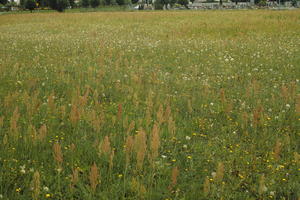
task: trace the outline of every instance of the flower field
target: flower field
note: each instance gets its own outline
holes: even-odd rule
[[[221,199],[258,200],[269,199],[300,200],[300,9],[288,11],[253,10],[249,11],[197,11],[60,13],[6,14],[0,17],[0,200],[39,200],[44,199],[67,200],[121,199],[140,200],[200,200]]]

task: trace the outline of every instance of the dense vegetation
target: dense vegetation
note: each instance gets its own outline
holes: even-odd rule
[[[300,148],[299,129],[300,99],[299,95],[300,55],[300,10],[289,11],[229,11],[183,12],[58,13],[3,15],[0,19],[0,198],[13,200],[46,199],[66,200],[77,199],[164,199],[294,199],[300,199]]]

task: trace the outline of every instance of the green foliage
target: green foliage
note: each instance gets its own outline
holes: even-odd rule
[[[116,3],[119,5],[125,5],[125,0],[116,0]]]
[[[104,0],[104,4],[107,5],[117,5],[117,1],[115,0]]]
[[[12,1],[10,2],[8,2],[5,6],[9,8],[10,9],[13,7],[17,7],[18,6],[16,2]]]
[[[36,1],[34,0],[26,0],[25,4],[25,8],[31,11],[32,12],[36,7]]]
[[[57,0],[57,6],[56,10],[60,12],[63,12],[69,5],[69,1],[67,0]]]
[[[186,7],[188,4],[188,0],[177,0],[177,3]]]
[[[8,3],[8,0],[0,0],[0,4],[5,5]]]
[[[292,0],[292,5],[293,7],[297,7],[297,0]]]
[[[260,0],[258,4],[257,5],[261,7],[268,5],[267,4],[266,0]]]
[[[72,7],[70,8],[75,8],[76,6],[75,0],[69,0],[69,5]]]
[[[177,0],[170,0],[169,2],[172,8],[177,2]]]
[[[80,5],[85,8],[89,7],[90,4],[90,0],[81,0]]]
[[[25,8],[26,0],[20,0],[20,6],[21,8]]]
[[[164,6],[164,4],[163,0],[155,0],[154,5],[155,10],[162,10]]]
[[[8,11],[11,9],[6,5],[0,4],[0,12]]]
[[[57,0],[48,0],[48,4],[50,8],[56,10],[57,8]]]
[[[91,7],[94,8],[98,7],[100,4],[100,0],[90,0]]]

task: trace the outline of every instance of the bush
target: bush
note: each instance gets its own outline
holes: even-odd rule
[[[49,0],[48,3],[50,8],[56,10],[57,8],[57,0]]]
[[[36,7],[36,1],[34,0],[27,0],[25,3],[25,8],[31,11],[32,12]]]
[[[258,4],[257,5],[261,7],[268,5],[267,4],[266,0],[260,0]]]
[[[90,3],[91,7],[95,8],[99,6],[100,4],[100,0],[91,0]]]
[[[164,4],[163,4],[162,0],[157,0],[154,2],[154,6],[155,10],[163,10],[163,8]]]
[[[0,2],[0,12],[5,11],[7,10],[5,9],[6,7],[2,4]]]
[[[81,3],[80,3],[82,7],[86,8],[89,7],[90,3],[89,0],[81,0]]]
[[[177,3],[186,7],[187,7],[188,3],[188,0],[178,0]]]
[[[60,12],[63,12],[69,5],[69,1],[67,0],[57,0],[57,6],[56,10]]]
[[[116,0],[117,4],[120,5],[124,5],[125,3],[125,1],[123,0]]]
[[[72,8],[76,7],[76,5],[75,0],[69,0],[69,4],[71,7]]]
[[[8,0],[0,0],[0,6],[2,3],[2,7],[8,3]]]

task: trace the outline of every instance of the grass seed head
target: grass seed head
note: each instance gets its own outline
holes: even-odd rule
[[[189,109],[187,109],[190,114],[193,112],[193,109],[191,100],[189,99],[187,103],[187,108]]]
[[[99,155],[103,154],[106,155],[110,155],[111,153],[111,147],[110,140],[108,136],[105,136],[103,140],[100,144],[99,147],[100,147],[99,150],[99,152],[100,150]]]
[[[78,106],[76,104],[72,104],[70,115],[70,121],[74,127],[80,119],[80,115],[81,117],[80,112]]]
[[[163,115],[163,107],[160,103],[159,108],[157,112],[157,120],[159,124],[163,123],[164,120]]]
[[[126,166],[128,166],[130,162],[131,155],[133,148],[134,140],[132,136],[128,135],[126,139],[125,145],[126,159]]]
[[[219,162],[217,168],[215,180],[218,182],[221,182],[223,179],[225,170],[224,165],[222,162]]]
[[[284,84],[281,88],[281,95],[282,97],[285,101],[286,103],[288,101],[289,95],[288,89]]]
[[[58,143],[56,141],[53,145],[53,151],[54,159],[57,163],[60,170],[61,169],[63,161],[63,154],[61,150],[61,145]]]
[[[179,174],[179,170],[177,166],[172,169],[171,182],[173,188],[177,183],[177,179]]]
[[[1,116],[0,119],[0,128],[2,128],[4,124],[4,116]]]
[[[120,121],[122,117],[122,104],[118,104],[118,108],[117,119]]]
[[[72,185],[78,184],[77,183],[79,179],[79,174],[78,176],[79,172],[78,168],[74,168],[76,169],[73,169],[73,171],[71,179]]]
[[[224,106],[226,102],[225,94],[225,90],[222,88],[220,91],[220,96],[221,102]]]
[[[300,94],[298,95],[297,96],[296,101],[295,110],[298,115],[300,115]]]
[[[157,124],[158,123],[155,123],[152,130],[151,139],[151,143],[150,147],[151,153],[151,159],[153,163],[154,161],[157,157],[158,156],[158,152],[160,144],[159,128]]]
[[[209,177],[206,177],[204,183],[203,187],[203,191],[205,195],[208,195],[210,191],[210,184]]]
[[[41,126],[38,132],[39,132],[38,139],[39,141],[43,141],[45,138],[47,134],[47,128],[45,124]]]
[[[33,176],[32,185],[33,190],[32,191],[32,196],[34,200],[38,200],[39,199],[40,189],[40,175],[38,171],[36,171]]]
[[[96,188],[99,183],[99,174],[98,169],[95,163],[91,166],[89,177],[90,185],[90,186],[93,192],[95,192]]]
[[[265,184],[265,176],[263,175],[261,175],[259,180],[259,184],[258,193],[261,195],[267,191],[267,188]]]
[[[10,123],[10,130],[12,134],[12,137],[13,135],[15,139],[16,138],[18,137],[18,133],[19,127],[18,129],[18,124],[17,124],[20,117],[20,115],[18,107],[16,107],[11,118]]]
[[[132,121],[129,126],[126,133],[128,136],[133,129],[134,129],[135,125],[135,121]]]
[[[115,153],[113,149],[110,154],[109,162],[109,166],[110,172],[113,168],[113,161]]]
[[[280,140],[278,139],[275,144],[273,153],[274,155],[275,160],[279,161],[277,160],[279,160],[282,147],[282,144]]]
[[[143,130],[140,130],[136,136],[135,137],[134,141],[135,149],[137,157],[136,156],[137,164],[137,168],[140,170],[142,170],[145,156],[146,154],[147,148],[146,139],[147,141],[146,134]]]

